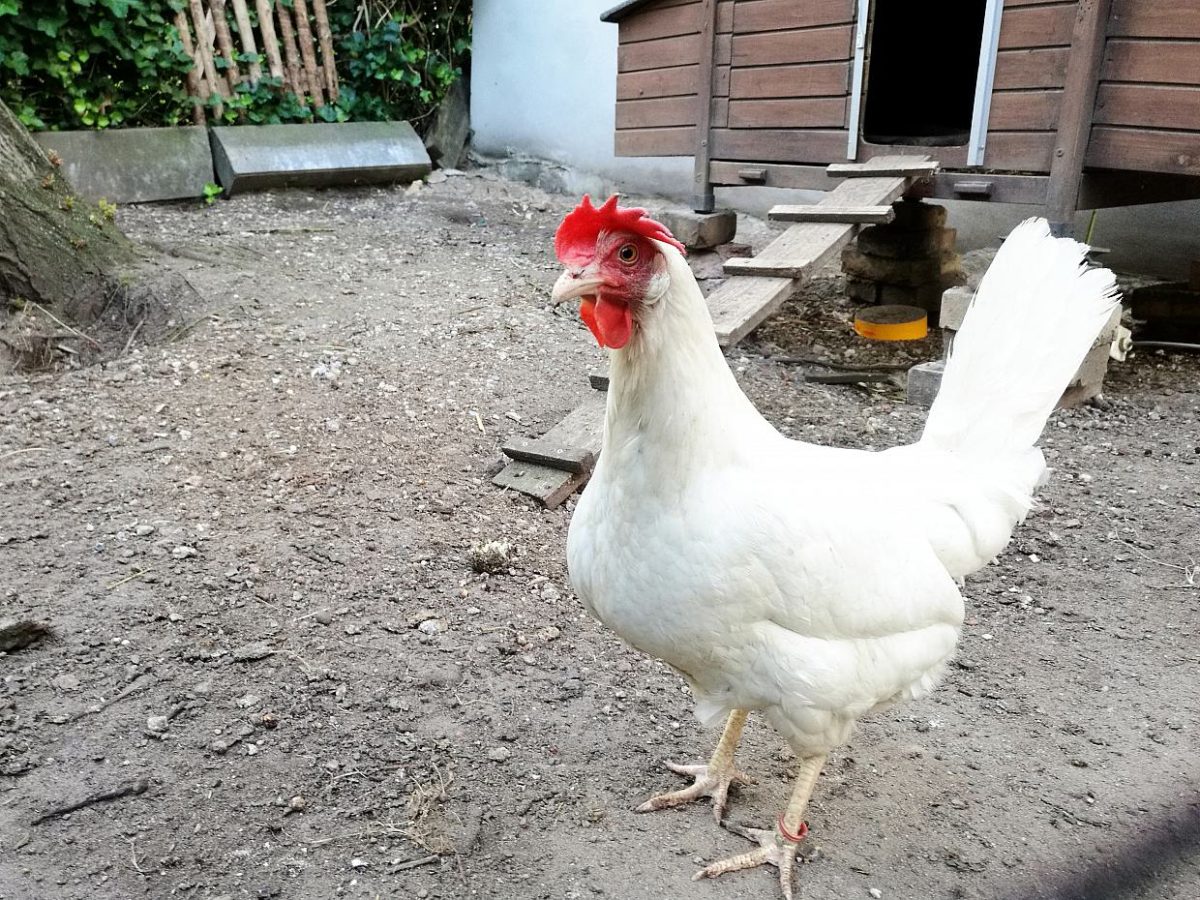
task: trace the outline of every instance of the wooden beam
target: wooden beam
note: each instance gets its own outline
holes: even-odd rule
[[[708,297],[707,301],[719,344],[724,348],[737,343],[782,306],[783,302],[792,294],[797,283],[789,278],[755,277],[741,276],[727,280]]]
[[[712,212],[715,207],[715,199],[709,172],[709,164],[711,156],[711,136],[713,83],[715,59],[715,39],[717,28],[717,0],[702,0],[700,11],[700,22],[701,30],[699,51],[696,114],[696,147],[694,155],[694,164],[692,206],[695,211],[705,213]]]
[[[586,448],[566,447],[547,443],[545,438],[535,440],[520,438],[513,438],[501,447],[502,452],[512,459],[536,464],[578,474],[589,472],[594,466],[596,455],[592,449]]]
[[[885,205],[833,207],[817,204],[809,205],[776,205],[769,210],[768,218],[780,221],[861,224],[884,223],[890,222],[894,217],[894,211],[891,205]]]
[[[940,165],[934,160],[914,160],[901,162],[890,156],[874,157],[864,163],[836,163],[826,167],[827,174],[832,177],[851,178],[877,178],[889,176],[912,177],[926,177],[934,174]]]
[[[1072,220],[1077,205],[1096,98],[1107,26],[1112,0],[1079,0],[1072,35],[1071,51],[1067,63],[1063,98],[1051,164],[1046,203],[1046,215],[1053,227],[1066,228]]]
[[[493,478],[493,484],[532,496],[548,508],[555,507],[586,483],[591,473],[591,467],[577,472],[533,462],[513,461]],[[530,443],[556,449],[571,448],[598,456],[601,450],[606,404],[606,394],[600,391],[590,391],[581,404],[538,440]]]

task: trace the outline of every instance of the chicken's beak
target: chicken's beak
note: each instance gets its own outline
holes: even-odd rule
[[[589,295],[595,295],[597,291],[604,283],[603,279],[589,274],[586,269],[567,269],[558,278],[552,290],[552,300],[558,305],[569,300]]]

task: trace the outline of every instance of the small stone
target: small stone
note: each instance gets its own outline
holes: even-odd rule
[[[148,717],[146,724],[147,730],[153,733],[158,734],[166,733],[169,727],[169,721],[168,717],[161,715]]]
[[[870,896],[876,900],[880,900],[882,898],[883,894],[881,890],[877,888],[870,888],[868,892]]]
[[[331,624],[333,620],[333,616],[331,612],[327,610],[320,610],[312,616],[319,624],[327,626]]]
[[[183,545],[175,547],[172,551],[172,557],[178,560],[186,559],[197,555],[197,550],[191,546]]]
[[[52,679],[52,684],[57,688],[64,691],[76,691],[80,686],[80,682],[77,677],[68,673],[63,673]]]
[[[421,633],[429,635],[435,635],[444,630],[444,625],[439,619],[427,619],[419,624],[417,628]]]
[[[512,755],[512,751],[505,747],[497,747],[487,751],[487,757],[490,761],[497,762],[503,762],[509,759]]]
[[[357,857],[351,860],[350,866],[355,869],[362,869],[368,866],[368,862],[364,859]]]
[[[341,767],[341,763],[335,759],[330,759],[323,765],[329,772],[337,772]]]
[[[246,709],[251,708],[259,704],[262,698],[259,696],[248,693],[234,700],[236,704],[239,708]]]
[[[140,524],[135,527],[134,532],[137,537],[144,537],[153,534],[156,530],[154,526],[145,524]]]
[[[229,742],[221,739],[214,739],[209,745],[209,749],[214,753],[218,755],[222,755],[226,753],[230,746]]]
[[[273,654],[274,650],[265,642],[251,642],[233,650],[231,655],[234,661],[242,662],[259,660],[267,657]]]

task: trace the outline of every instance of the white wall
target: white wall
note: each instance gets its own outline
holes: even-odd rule
[[[568,192],[603,194],[615,189],[687,200],[691,195],[692,158],[616,158],[613,153],[617,43],[617,26],[600,22],[599,16],[618,0],[475,0],[471,96],[471,115],[475,149],[489,155],[526,155],[559,163],[558,181]],[[1111,265],[1173,277],[1184,277],[1189,259],[1200,258],[1200,201],[1100,210],[1093,235],[1093,244],[1111,248]],[[998,236],[1026,217],[1040,212],[1036,207],[950,201],[950,225],[959,229],[959,250],[996,244]],[[811,202],[817,192],[788,192],[756,188],[734,188],[717,190],[717,203],[762,216],[773,202]],[[1089,217],[1082,213],[1077,220],[1082,235]]]
[[[618,0],[474,0],[471,112],[474,148],[489,155],[525,154],[558,162],[576,170],[567,189],[600,190],[599,185],[685,198],[690,188],[692,158],[616,158],[613,153],[617,54],[617,26],[600,22],[599,16]]]

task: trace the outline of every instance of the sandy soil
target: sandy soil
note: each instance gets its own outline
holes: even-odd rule
[[[0,657],[0,899],[9,900],[128,898],[775,898],[775,874],[760,870],[693,885],[696,865],[746,848],[744,840],[715,826],[708,806],[638,816],[636,803],[679,782],[659,763],[706,759],[716,736],[698,728],[679,677],[626,647],[583,612],[567,584],[563,547],[573,501],[552,512],[490,486],[503,439],[541,434],[578,403],[603,358],[571,310],[551,308],[552,231],[572,200],[475,174],[428,187],[250,195],[203,208],[193,204],[122,209],[120,223],[133,237],[163,243],[205,302],[176,310],[168,337],[98,367],[0,380],[0,564],[3,613],[50,623],[56,638]],[[815,858],[797,874],[803,898],[1196,897],[1200,859],[1177,851],[1200,840],[1200,367],[1195,356],[1143,352],[1115,370],[1103,403],[1054,415],[1044,443],[1057,471],[1038,510],[997,564],[968,581],[969,615],[956,668],[934,697],[869,718],[828,764],[809,813]],[[747,393],[786,434],[835,445],[883,447],[914,438],[924,418],[891,383],[862,388],[806,384],[788,355],[887,363],[897,351],[863,347],[845,328],[849,310],[833,277],[820,280],[729,357]],[[739,759],[760,780],[734,796],[731,821],[765,824],[786,796],[795,762],[763,720],[752,718]],[[467,562],[471,545],[492,539],[514,548],[507,571],[478,575]],[[103,792],[126,793],[62,815],[54,811]],[[933,340],[904,350],[904,360],[936,356]],[[768,227],[747,222],[742,233],[759,243]]]

